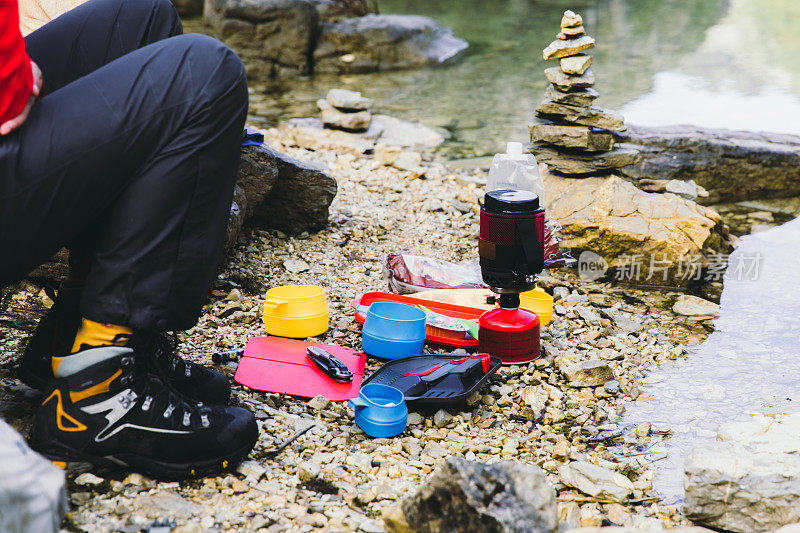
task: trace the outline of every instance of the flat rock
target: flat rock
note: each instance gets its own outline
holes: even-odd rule
[[[593,56],[586,54],[580,54],[575,56],[565,57],[560,59],[560,66],[563,72],[572,75],[581,75],[593,64]]]
[[[538,466],[512,461],[504,461],[492,464],[469,461],[460,457],[451,457],[435,471],[413,496],[406,498],[402,503],[402,511],[410,531],[439,532],[477,531],[555,533],[558,529],[558,517],[555,492],[548,483],[544,473]]]
[[[424,125],[381,114],[373,115],[372,125],[380,132],[375,141],[393,146],[397,146],[419,152],[437,147],[445,141],[444,136],[437,131]]]
[[[559,151],[552,148],[539,145],[531,146],[531,151],[540,163],[545,163],[549,167],[563,174],[577,176],[594,174],[634,163],[638,160],[638,151],[632,148],[620,147],[608,152],[601,152],[596,154],[570,153]]]
[[[692,180],[677,180],[675,179],[669,180],[640,179],[635,184],[641,189],[648,192],[671,193],[687,199],[694,200],[701,196],[707,196],[708,192],[701,188]]]
[[[346,18],[339,21],[324,22],[313,55],[315,73],[361,73],[442,65],[460,58],[468,47],[468,43],[454,35],[450,29],[427,17],[415,15],[384,15],[370,14],[365,16]]]
[[[558,39],[550,43],[543,51],[543,58],[546,60],[564,57],[574,55],[585,50],[594,47],[595,41],[591,36],[582,36],[576,39],[566,40]]]
[[[162,491],[154,493],[143,493],[131,500],[131,506],[134,511],[139,512],[146,516],[156,516],[168,519],[186,520],[198,515],[204,509],[201,505],[172,492]]]
[[[378,114],[372,116],[369,129],[363,134],[325,128],[321,120],[316,118],[297,118],[279,123],[279,130],[299,146],[310,150],[329,149],[352,154],[358,156],[375,147],[377,143],[418,151],[422,151],[434,148],[444,141],[444,136],[437,131],[420,124],[407,121],[386,115]]]
[[[720,305],[693,295],[681,295],[676,301],[672,308],[675,313],[685,316],[715,316],[719,314]]]
[[[322,120],[315,118],[295,118],[279,123],[279,130],[296,145],[309,150],[334,150],[340,153],[347,153],[358,156],[373,148],[375,144],[374,138],[366,135],[325,128]],[[378,129],[375,124],[371,123],[373,131]],[[378,136],[380,132],[376,132],[374,136]]]
[[[345,131],[363,132],[367,131],[371,121],[371,115],[368,111],[344,112],[332,107],[321,110],[321,119],[325,127],[347,130]]]
[[[608,151],[613,149],[615,140],[611,134],[600,130],[595,130],[587,126],[574,126],[549,123],[545,124],[534,124],[529,127],[531,143],[546,143],[563,147],[580,148],[590,151]]]
[[[561,21],[561,28],[566,28],[580,26],[584,23],[581,15],[577,14],[570,10],[564,11]]]
[[[623,171],[624,175],[632,179],[666,179],[693,180],[710,193],[703,203],[712,204],[752,200],[756,198],[782,198],[800,195],[800,136],[787,134],[714,129],[685,125],[681,126],[647,127],[635,126],[618,135],[619,141],[638,145],[642,154],[641,160]]]
[[[625,131],[625,126],[623,117],[613,111],[595,106],[585,107],[576,107],[548,100],[544,100],[535,110],[537,114],[547,117],[556,117],[560,120],[573,123],[615,131]]]
[[[604,385],[607,382],[615,379],[614,373],[610,366],[607,362],[598,360],[591,360],[587,361],[582,361],[568,366],[562,369],[562,372],[573,387],[595,387]],[[597,321],[599,322],[599,316]]]
[[[771,531],[800,521],[800,457],[797,453],[797,436],[800,432],[800,412],[786,415],[768,416],[757,415],[745,421],[721,424],[716,441],[695,448],[686,460],[684,481],[685,489],[684,514],[692,521],[719,530],[742,532]]]
[[[585,29],[583,25],[572,27],[563,27],[561,32],[569,38],[574,38],[580,36],[585,35]]]
[[[576,89],[588,88],[594,85],[595,79],[594,75],[591,69],[587,69],[582,75],[571,75],[567,74],[559,67],[551,67],[544,70],[546,77],[556,88],[566,92]]]
[[[633,184],[617,176],[587,178],[578,180],[545,172],[543,178],[548,205],[548,216],[560,225],[560,245],[568,249],[577,257],[584,251],[590,251],[600,256],[608,266],[599,273],[607,277],[618,277],[628,283],[685,287],[689,282],[684,277],[686,258],[712,253],[728,254],[731,250],[730,238],[718,213],[711,209],[673,195],[651,194],[640,190]],[[664,263],[651,268],[651,256]]]
[[[566,92],[560,90],[551,84],[546,89],[544,95],[546,99],[556,102],[568,105],[583,107],[591,106],[595,99],[599,96],[599,92],[592,88],[588,88]]]
[[[558,468],[559,480],[566,485],[577,489],[584,493],[599,499],[610,499],[620,503],[625,503],[633,492],[634,487],[630,480],[621,474],[587,462],[577,461],[562,465]]]
[[[354,111],[369,110],[374,102],[371,99],[363,96],[360,92],[343,89],[330,89],[326,96],[326,100],[335,108],[346,111]]]

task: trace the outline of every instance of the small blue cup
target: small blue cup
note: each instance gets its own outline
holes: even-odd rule
[[[421,354],[423,349],[426,335],[426,315],[422,310],[406,304],[395,302],[375,302],[369,306],[362,332],[362,349],[366,354],[383,359],[396,359]]]
[[[367,384],[361,388],[358,397],[351,399],[348,403],[354,410],[355,423],[367,434],[373,437],[380,438],[394,437],[404,431],[407,424],[408,410],[404,400],[404,396],[401,391],[391,386],[379,384]]]

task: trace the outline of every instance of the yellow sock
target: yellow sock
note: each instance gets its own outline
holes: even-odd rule
[[[72,347],[71,354],[80,351],[84,345],[95,346],[107,346],[109,345],[122,346],[126,345],[132,332],[130,328],[123,326],[112,324],[107,324],[96,322],[83,317],[81,326],[77,333]]]

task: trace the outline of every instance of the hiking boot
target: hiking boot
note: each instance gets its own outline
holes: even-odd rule
[[[239,407],[209,406],[192,402],[163,383],[158,376],[149,373],[148,354],[142,354],[129,347],[104,346],[91,348],[56,360],[55,377],[45,395],[34,422],[30,442],[33,449],[53,460],[72,462],[88,462],[99,467],[120,467],[141,472],[160,479],[172,479],[206,475],[230,468],[246,457],[257,441],[259,429],[251,412]]]
[[[53,377],[51,353],[69,353],[81,323],[80,304],[82,286],[60,288],[57,296],[48,293],[55,303],[40,320],[21,358],[18,370],[18,376],[21,381],[32,388],[45,391]],[[165,380],[179,392],[192,399],[211,405],[226,405],[230,399],[231,387],[229,379],[223,374],[199,364],[184,359],[176,352],[177,338],[163,335],[163,339],[153,347],[156,357],[148,359],[151,363],[159,365],[163,373],[153,366],[150,370],[154,374],[162,374]]]

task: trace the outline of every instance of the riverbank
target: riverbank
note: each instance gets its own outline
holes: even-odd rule
[[[255,411],[262,433],[250,460],[237,473],[180,483],[159,483],[134,474],[126,476],[95,472],[103,479],[72,478],[69,485],[73,507],[67,524],[80,531],[138,530],[159,519],[172,519],[185,531],[258,529],[287,530],[381,531],[383,515],[423,484],[426,476],[453,454],[488,462],[509,459],[540,465],[557,491],[562,521],[569,525],[600,525],[605,520],[620,525],[675,524],[684,522],[676,508],[660,504],[651,487],[653,474],[642,450],[667,436],[657,424],[627,433],[616,423],[632,399],[639,397],[642,378],[653,364],[678,358],[690,346],[700,343],[711,329],[706,322],[693,322],[670,311],[679,293],[644,291],[582,281],[570,272],[554,271],[543,277],[542,285],[560,295],[553,321],[541,336],[548,356],[529,366],[504,368],[488,389],[462,409],[413,414],[408,431],[394,439],[369,439],[353,424],[351,412],[344,404],[256,393],[234,384],[234,402]],[[310,151],[284,145],[275,129],[266,132],[266,144],[299,159],[325,165],[340,187],[331,208],[330,225],[318,234],[287,236],[275,231],[245,229],[196,327],[181,334],[183,354],[208,365],[213,350],[243,347],[249,337],[263,335],[260,314],[263,292],[271,286],[288,283],[313,283],[327,287],[332,325],[321,341],[359,348],[360,334],[348,302],[356,295],[371,290],[387,290],[381,275],[381,263],[389,252],[415,253],[458,262],[473,258],[478,225],[479,172],[451,170],[441,163],[423,163],[424,175],[383,165],[371,156],[359,157],[327,151]],[[14,379],[15,357],[45,306],[37,288],[31,286],[13,295],[0,325],[0,415],[25,434],[37,404],[35,395]],[[588,496],[564,485],[557,474],[560,464],[584,460],[630,477],[634,488],[629,503],[619,503]],[[595,387],[571,387],[561,370],[589,358],[603,361],[616,374],[616,383]],[[317,426],[272,460],[266,454],[296,432],[312,424]],[[379,366],[369,361],[368,372]]]

